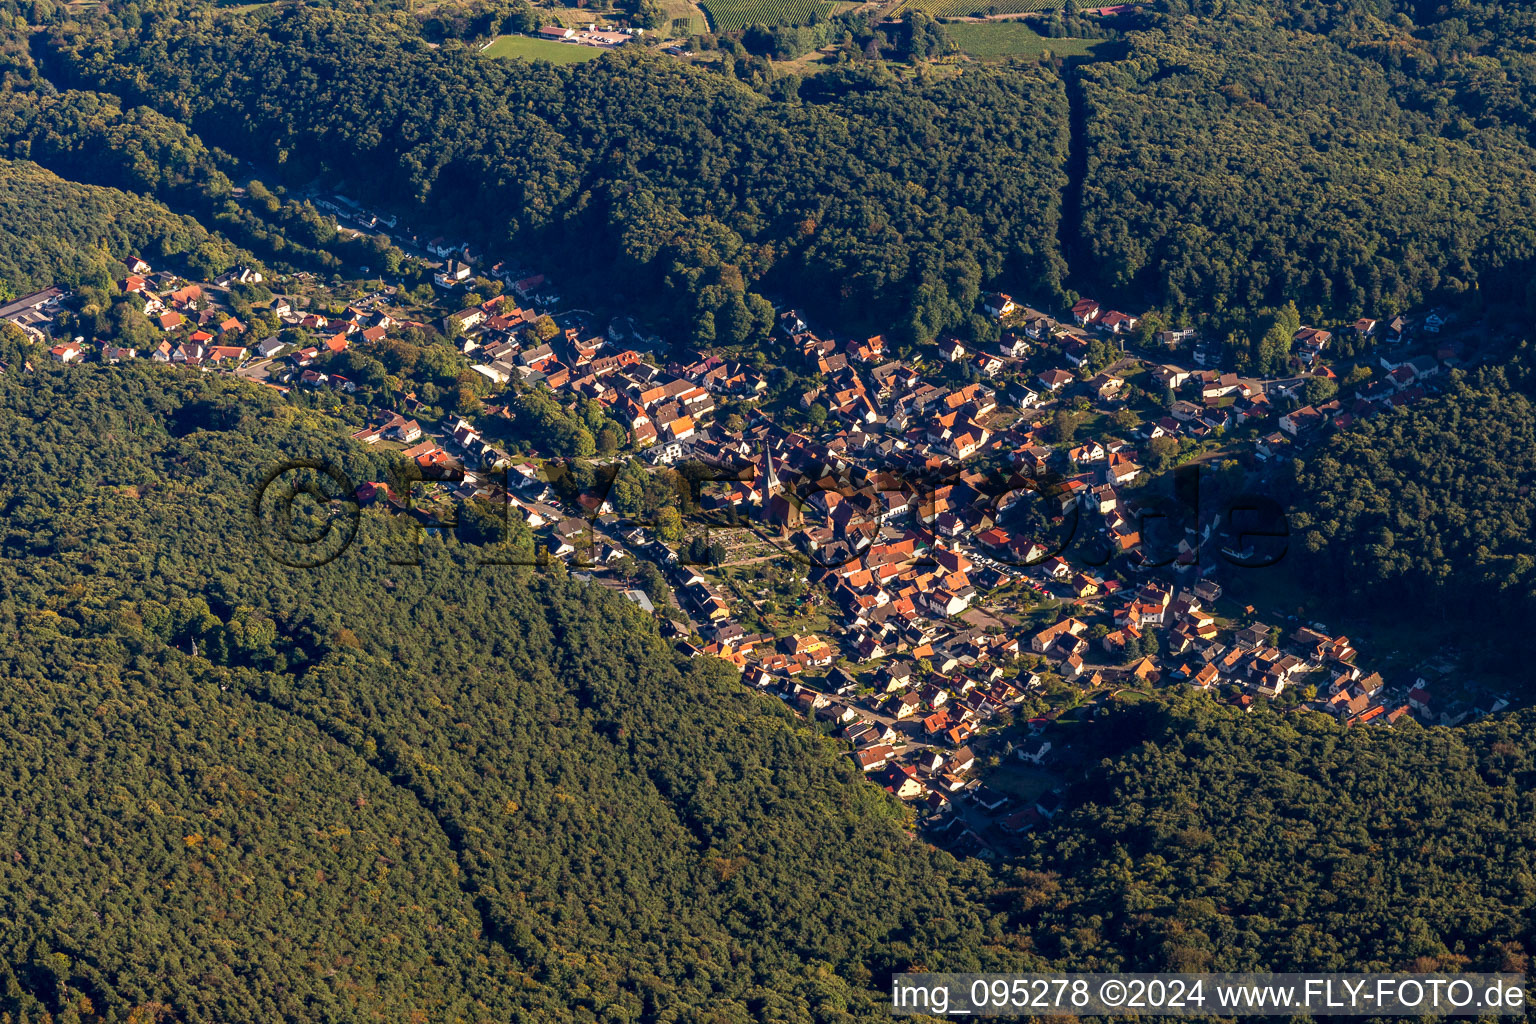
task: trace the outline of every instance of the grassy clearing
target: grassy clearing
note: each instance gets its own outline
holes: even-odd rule
[[[1239,610],[1245,606],[1254,606],[1256,618],[1270,625],[1288,625],[1282,620],[1290,614],[1302,619],[1309,619],[1325,612],[1316,594],[1296,575],[1289,560],[1283,560],[1275,565],[1236,571],[1223,582],[1224,594],[1217,606],[1235,619],[1246,620]],[[1221,558],[1220,550],[1202,551],[1202,557]]]
[[[542,60],[557,64],[568,64],[589,61],[599,57],[604,51],[599,48],[515,35],[501,36],[483,51],[484,55],[495,58],[517,58],[529,61]]]
[[[818,74],[837,65],[835,49],[830,47],[819,50],[814,50],[788,61],[777,62],[775,67],[785,74],[794,74],[806,76]]]
[[[1001,60],[1011,57],[1040,58],[1048,55],[1062,57],[1091,57],[1105,41],[1066,37],[1052,38],[1042,36],[1020,21],[999,21],[986,23],[953,23],[945,25],[945,30],[961,51],[979,60]]]
[[[689,0],[661,0],[660,4],[663,16],[662,26],[664,31],[674,37],[685,37],[696,34],[702,34],[708,31],[708,22],[699,6]]]

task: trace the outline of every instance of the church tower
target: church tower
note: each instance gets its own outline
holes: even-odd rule
[[[761,490],[761,500],[765,509],[772,499],[782,492],[782,487],[773,464],[773,460],[766,441],[764,441],[762,451],[761,463],[759,475],[762,481]]]

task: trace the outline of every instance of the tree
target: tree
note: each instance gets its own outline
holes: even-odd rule
[[[693,335],[695,343],[702,346],[706,346],[714,344],[716,340],[716,324],[713,312],[703,311],[695,318]]]
[[[1245,359],[1246,368],[1252,372],[1269,373],[1279,373],[1285,368],[1295,334],[1300,328],[1300,316],[1293,301],[1270,315],[1264,332]]]
[[[31,343],[27,335],[16,325],[7,320],[0,320],[0,361],[16,363],[24,360]]]
[[[1338,391],[1338,385],[1332,380],[1321,375],[1308,378],[1303,391],[1309,404],[1315,405],[1324,403],[1335,397]]]
[[[679,542],[683,536],[683,525],[680,514],[675,507],[669,506],[661,509],[656,516],[655,527],[658,536],[662,541],[670,544]]]
[[[384,365],[377,359],[356,350],[351,350],[347,353],[353,381],[357,386],[381,391],[387,384],[387,375]]]
[[[1057,410],[1053,419],[1053,436],[1058,444],[1070,444],[1074,439],[1080,422],[1079,414],[1068,410]]]
[[[140,309],[129,301],[120,301],[112,307],[110,320],[112,332],[119,344],[144,349],[150,348],[154,344],[157,332],[154,326]]]
[[[1150,349],[1156,347],[1156,335],[1160,332],[1168,329],[1168,320],[1159,310],[1149,310],[1139,318],[1138,322],[1132,333],[1133,343],[1142,350]]]
[[[1165,435],[1154,438],[1148,443],[1149,461],[1151,468],[1158,472],[1162,472],[1171,466],[1179,451],[1179,443],[1175,438]]]
[[[597,435],[597,452],[602,455],[611,455],[619,449],[624,441],[624,433],[618,425],[610,421],[603,424]]]
[[[671,604],[671,592],[661,571],[651,562],[641,562],[636,572],[636,578],[642,591],[644,591],[658,610],[667,609]]]

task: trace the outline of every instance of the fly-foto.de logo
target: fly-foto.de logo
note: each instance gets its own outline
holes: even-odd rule
[[[834,571],[857,561],[873,548],[898,537],[912,540],[919,559],[943,548],[971,547],[993,564],[1017,571],[1041,566],[1098,569],[1114,564],[1136,569],[1207,565],[1212,558],[1241,570],[1274,566],[1288,554],[1290,529],[1283,504],[1271,495],[1206,485],[1202,466],[1182,466],[1150,486],[1125,494],[1050,472],[923,470],[822,465],[789,467],[766,457],[728,467],[693,461],[660,471],[645,467],[655,487],[618,486],[627,468],[621,460],[529,459],[483,471],[399,461],[381,481],[357,482],[333,462],[291,459],[266,472],[252,496],[251,511],[263,550],[276,562],[294,568],[315,568],[335,560],[355,542],[365,505],[401,519],[401,548],[389,561],[413,564],[420,556],[413,541],[429,532],[447,533],[481,550],[480,564],[546,566],[557,558],[574,567],[595,566],[599,550],[642,549],[688,563],[708,561],[689,554],[710,548],[712,535],[750,529],[802,563]]]

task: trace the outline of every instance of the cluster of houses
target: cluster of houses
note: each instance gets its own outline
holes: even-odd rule
[[[329,387],[350,392],[357,388],[346,376],[318,365],[325,356],[342,353],[354,345],[381,342],[392,329],[426,326],[379,308],[348,307],[339,314],[295,309],[287,298],[275,297],[268,311],[285,327],[300,328],[316,339],[314,344],[294,346],[274,336],[258,339],[248,336],[247,327],[230,310],[219,291],[236,283],[261,283],[264,275],[248,267],[235,267],[209,283],[189,282],[170,272],[155,272],[146,261],[134,256],[125,261],[130,272],[118,285],[123,292],[137,297],[147,318],[165,337],[145,350],[110,339],[87,343],[83,337],[52,344],[53,315],[69,294],[55,286],[0,307],[0,318],[16,324],[34,342],[50,345],[49,354],[57,363],[79,363],[92,354],[101,362],[118,363],[138,358],[195,368],[233,370],[258,362],[278,361],[261,380],[285,392],[290,386]],[[474,323],[493,346],[497,330],[509,337],[535,317],[502,296],[447,318]],[[544,282],[542,276],[514,281],[514,285],[534,289]],[[450,258],[447,265],[469,267]]]
[[[1408,322],[1359,321],[1352,329],[1382,339],[1381,374],[1351,394],[1313,407],[1295,401],[1307,378],[1324,374],[1331,332],[1305,326],[1293,341],[1299,375],[1276,380],[1243,377],[1206,364],[1192,331],[1164,331],[1153,339],[1157,354],[1126,352],[1140,319],[1083,298],[1060,320],[1000,293],[985,297],[983,311],[1003,323],[1000,340],[975,352],[954,338],[939,341],[940,372],[898,356],[883,335],[837,339],[816,332],[792,309],[779,314],[780,340],[816,385],[792,397],[810,425],[791,430],[754,404],[771,389],[755,365],[701,350],[660,362],[633,347],[635,333],[612,326],[605,334],[538,315],[549,282],[496,265],[505,293],[448,314],[438,326],[498,388],[545,388],[562,403],[597,402],[649,465],[701,464],[714,470],[698,501],[712,516],[797,550],[832,619],[829,630],[780,636],[744,628],[735,595],[706,568],[690,564],[649,525],[618,517],[602,493],[562,504],[545,465],[509,454],[485,437],[489,418],[508,415],[506,404],[423,426],[418,403],[382,411],[353,437],[361,444],[393,444],[450,498],[500,500],[540,536],[543,554],[595,572],[628,556],[658,564],[671,582],[678,607],[656,607],[665,629],[691,652],[732,661],[752,685],[777,694],[809,717],[835,723],[860,768],[899,797],[942,819],[960,799],[985,808],[992,799],[975,778],[976,749],[989,748],[988,729],[1049,686],[1109,687],[1183,682],[1246,707],[1303,691],[1311,705],[1352,725],[1390,725],[1408,714],[1435,721],[1426,684],[1401,694],[1358,666],[1349,640],[1307,625],[1284,637],[1258,623],[1241,626],[1216,615],[1221,588],[1198,561],[1195,537],[1179,541],[1171,572],[1149,576],[1139,511],[1149,449],[1160,438],[1203,441],[1249,425],[1270,428],[1252,449],[1258,467],[1351,422],[1421,399],[1461,357],[1455,344],[1407,356]],[[274,302],[274,315],[322,340],[296,350],[271,337],[247,346],[244,326],[202,285],[185,283],[133,258],[122,289],[139,295],[165,339],[147,354],[100,342],[104,362],[140,357],[212,370],[271,360],[273,386],[354,388],[327,356],[382,341],[407,322],[378,307],[325,315]],[[1117,433],[1062,439],[1046,412],[1071,402],[1103,412],[1129,408],[1134,374],[1140,394],[1165,398],[1159,415],[1118,419]],[[1112,566],[1074,566],[1050,533],[1071,513],[1120,560]],[[53,288],[0,307],[0,315],[40,340],[65,293]],[[425,245],[444,259],[436,279],[451,294],[471,279],[474,253],[438,238]],[[1021,630],[1007,594],[1026,591],[1062,609],[1044,629]],[[1050,761],[1053,719],[1037,718],[1015,756],[1036,764]],[[384,483],[367,483],[358,496],[432,518]],[[1049,817],[1049,805],[1014,810],[999,827],[1016,834]],[[51,348],[60,363],[83,358],[83,341]],[[258,272],[235,267],[225,283],[261,280]],[[730,426],[715,414],[725,405],[746,412]],[[1194,367],[1163,361],[1193,346]]]
[[[778,695],[810,719],[829,723],[850,744],[852,762],[878,784],[938,822],[951,813],[957,802],[971,799],[979,784],[971,740],[1023,699],[1020,680],[1005,678],[1002,666],[1017,656],[1017,640],[1003,642],[1013,649],[993,651],[992,639],[973,631],[952,637],[931,654],[927,670],[910,660],[890,660],[864,679],[843,668],[833,668],[811,684],[779,673],[773,655],[743,662],[746,682]],[[827,643],[816,637],[796,636],[774,645],[768,637],[768,648],[783,656],[798,647],[816,651]],[[1032,743],[1028,748],[1038,756],[1041,745]],[[979,648],[984,654],[979,661],[973,652]]]
[[[104,363],[119,363],[143,357],[158,363],[207,368],[237,368],[253,357],[246,340],[247,325],[240,321],[217,296],[216,290],[240,283],[260,283],[263,274],[248,267],[236,267],[218,276],[211,287],[202,283],[188,282],[169,272],[155,272],[149,263],[136,256],[124,261],[129,272],[118,284],[123,294],[136,296],[146,317],[162,336],[158,343],[143,349],[114,338],[91,341],[81,338],[53,342],[54,315],[69,294],[57,286],[26,296],[0,309],[0,318],[15,324],[36,343],[49,345],[49,357],[62,365],[83,362],[89,355]]]
[[[1023,653],[1036,655],[1059,679],[1089,688],[1179,682],[1233,696],[1239,707],[1282,696],[1287,687],[1313,687],[1315,706],[1354,724],[1392,724],[1417,707],[1353,665],[1355,653],[1345,638],[1312,637],[1276,645],[1262,625],[1236,630],[1219,624],[1213,609],[1221,587],[1198,575],[1184,591],[1151,582],[1126,590],[1118,580],[1070,565],[1035,533],[1010,528],[1010,509],[1043,498],[1051,515],[1077,507],[1122,551],[1134,556],[1138,543],[1133,485],[1141,473],[1140,446],[1160,436],[1195,437],[1275,415],[1272,382],[1162,363],[1148,372],[1155,385],[1181,394],[1166,417],[1143,424],[1133,440],[1108,437],[1058,445],[1033,421],[996,422],[1003,402],[1020,411],[1038,408],[1040,398],[980,380],[951,386],[890,355],[881,336],[836,343],[817,336],[791,311],[780,326],[819,384],[798,401],[827,412],[821,432],[791,431],[760,415],[731,431],[707,417],[713,400],[756,397],[767,385],[751,367],[704,353],[661,370],[629,350],[604,356],[602,339],[557,338],[507,370],[605,403],[632,431],[632,441],[672,462],[687,457],[723,470],[701,502],[779,536],[806,554],[835,614],[833,636],[777,636],[746,630],[735,618],[732,597],[705,569],[682,564],[640,526],[614,533],[607,551],[629,550],[668,564],[681,610],[693,620],[671,626],[697,652],[733,661],[754,685],[777,693],[807,715],[839,724],[859,766],[893,793],[939,815],[980,788],[969,777],[973,740],[995,717],[1041,687],[1038,672],[1003,673]],[[959,617],[999,586],[1023,581],[1038,593],[1072,603],[1075,613],[1029,638],[976,628]],[[1048,720],[1016,755],[1037,763],[1050,757]],[[1017,472],[1004,483],[966,466],[988,456]],[[1040,808],[1025,808],[1002,820],[1004,831],[1021,831],[1042,819]],[[1073,387],[1091,386],[1097,397],[1118,393],[1111,381],[1071,373]],[[991,359],[1016,360],[1032,351],[1008,336]],[[1050,321],[1035,320],[1036,346],[1059,337]],[[1063,470],[1051,491],[1029,485],[1054,469]],[[1132,656],[1156,631],[1155,651]],[[1063,363],[1075,367],[1076,350],[1062,346]]]
[[[1148,582],[1127,591],[1116,579],[1072,566],[1028,528],[1010,528],[1013,506],[1043,499],[1051,516],[1077,508],[1133,562],[1139,543],[1135,493],[1145,444],[1159,437],[1194,438],[1272,419],[1293,440],[1306,407],[1276,413],[1302,382],[1270,381],[1164,363],[1146,369],[1152,387],[1176,394],[1167,415],[1141,424],[1129,438],[1098,437],[1061,445],[1032,414],[1057,395],[1086,393],[1095,404],[1112,401],[1125,389],[1123,376],[1079,373],[1091,341],[1134,329],[1136,319],[1080,303],[1069,325],[994,295],[987,310],[1010,322],[997,348],[970,354],[957,341],[940,344],[941,357],[974,364],[973,380],[955,385],[893,357],[883,336],[838,341],[818,336],[792,310],[781,315],[780,330],[818,385],[798,396],[801,409],[825,411],[816,431],[784,429],[762,414],[733,431],[709,418],[715,400],[751,399],[767,389],[752,367],[703,352],[660,369],[629,350],[606,356],[602,338],[557,337],[528,354],[495,348],[518,341],[500,336],[483,345],[505,373],[604,402],[655,462],[699,461],[723,470],[701,501],[788,541],[808,558],[835,614],[833,635],[780,637],[746,630],[736,619],[730,594],[699,567],[677,565],[674,553],[635,526],[612,542],[669,563],[680,607],[693,621],[673,626],[695,651],[737,663],[750,682],[781,695],[811,717],[836,721],[852,745],[856,762],[892,792],[941,813],[975,785],[966,781],[974,738],[988,722],[1041,685],[1037,672],[1003,673],[1023,653],[1035,654],[1060,679],[1088,687],[1176,682],[1230,694],[1241,707],[1280,697],[1288,687],[1312,687],[1314,704],[1352,724],[1391,724],[1418,707],[1354,666],[1348,639],[1317,636],[1272,644],[1268,628],[1220,626],[1212,608],[1221,588],[1198,574],[1186,590]],[[1027,652],[1007,630],[983,632],[959,617],[1000,586],[1019,582],[1080,609],[1028,640]],[[1061,365],[1034,372],[1040,390],[1018,383],[1028,359],[1055,351]],[[1421,385],[1454,355],[1404,360]],[[1315,364],[1328,339],[1304,328],[1296,347]],[[1046,760],[1052,745],[1045,724],[1018,757]],[[1035,807],[1004,819],[1014,832],[1041,818]],[[973,463],[1014,470],[1002,486]],[[1186,332],[1168,332],[1157,341],[1172,348],[1191,341]],[[1155,652],[1130,656],[1156,631]],[[1031,485],[1056,470],[1053,489]]]

